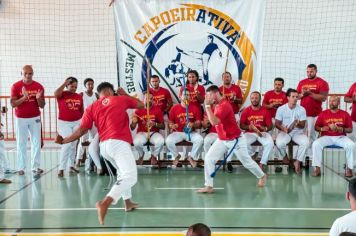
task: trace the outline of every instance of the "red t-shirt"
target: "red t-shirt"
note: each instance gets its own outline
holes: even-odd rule
[[[187,84],[187,91],[189,91],[189,105],[197,107],[200,113],[200,116],[202,116],[202,111],[201,104],[198,102],[197,97],[197,91],[199,92],[201,96],[205,98],[205,90],[203,86],[202,85],[198,85],[196,90],[195,91],[195,87],[190,85],[191,84]],[[184,91],[184,88],[183,85],[180,89],[179,96],[180,98],[182,93],[183,95]]]
[[[91,129],[94,122],[98,130],[100,141],[104,141],[110,139],[115,139],[125,141],[131,144],[132,140],[131,132],[129,128],[129,118],[127,113],[127,109],[133,109],[137,107],[137,101],[129,96],[111,96],[109,97],[104,97],[100,98],[92,104],[86,109],[82,118],[80,126],[87,129]]]
[[[153,95],[153,106],[156,106],[160,108],[162,112],[166,112],[168,102],[171,102],[172,104],[172,98],[170,92],[166,89],[161,87],[160,86],[158,90],[151,88],[150,87],[150,91]]]
[[[215,126],[211,125],[208,131],[208,133],[217,133]],[[207,119],[208,119],[207,113],[205,111],[204,113],[204,117],[202,118]],[[212,106],[212,110],[214,113],[214,109]]]
[[[244,109],[241,115],[240,124],[248,125],[252,124],[256,126],[260,131],[266,131],[261,128],[262,126],[267,127],[272,125],[272,120],[269,112],[266,108],[262,107],[259,108],[261,109],[255,110],[251,107],[253,106],[248,106],[248,107]],[[245,132],[254,132],[254,131],[249,129]]]
[[[36,99],[36,95],[39,91],[43,91],[42,94],[41,98],[45,99],[44,98],[44,90],[43,86],[39,83],[35,81],[32,81],[32,83],[28,85],[26,84],[21,80],[12,85],[11,92],[11,97],[13,97],[17,99],[21,98],[23,96],[22,91],[22,89],[24,86],[29,95],[28,99],[25,101],[20,105],[15,108],[15,113],[16,117],[21,118],[31,118],[35,117],[40,116],[40,110]]]
[[[186,124],[186,108],[184,107],[180,104],[175,104],[171,109],[169,113],[169,119],[172,123],[177,124],[178,124],[178,129],[177,127],[176,131],[181,132],[183,132],[184,127]],[[190,122],[201,121],[202,119],[200,109],[199,109],[195,106],[189,105],[188,110],[188,114],[189,120]]]
[[[218,136],[220,140],[231,140],[235,139],[240,136],[241,132],[237,124],[233,110],[233,109],[229,101],[223,99],[220,103],[215,106],[214,113],[220,120],[219,124],[215,126]]]
[[[68,121],[75,121],[80,120],[83,114],[83,98],[80,94],[76,93],[72,93],[68,91],[63,91],[61,97],[57,99],[59,113],[58,118],[59,120]]]
[[[356,93],[356,81],[350,88],[348,92],[345,95],[346,97],[350,97],[351,99]],[[353,101],[352,106],[352,110],[351,115],[352,121],[356,122],[356,101]]]
[[[240,99],[244,98],[242,96],[242,92],[239,86],[235,84],[231,84],[230,88],[226,88],[226,86],[223,90],[223,86],[220,86],[219,89],[222,94],[224,89],[224,94],[226,98],[230,103],[232,106],[233,110],[235,114],[239,112],[240,106],[240,104],[236,104],[233,100],[234,96],[236,96],[236,98]]]
[[[164,122],[163,115],[163,114],[159,107],[154,106],[149,109],[149,115],[147,115],[147,109],[137,109],[134,114],[138,116],[138,125],[137,132],[147,132],[147,121],[148,119],[153,122],[162,123]],[[159,132],[159,130],[157,127],[153,127],[149,130],[152,132]]]
[[[312,92],[317,94],[324,93],[328,93],[329,91],[329,87],[327,82],[322,79],[318,77],[314,78],[316,79],[309,79],[307,78],[299,82],[297,89],[298,93],[302,93],[303,88],[307,88]],[[322,109],[322,102],[314,99],[309,95],[304,97],[301,100],[301,106],[303,106],[306,110],[306,112],[307,116],[314,117],[318,116],[321,113]]]
[[[352,128],[352,122],[351,117],[346,111],[340,110],[339,110],[335,113],[334,113],[330,111],[332,110],[328,109],[319,114],[319,115],[315,124],[315,126],[321,127],[326,126],[333,123],[339,127],[348,128]],[[321,132],[321,136],[344,136],[347,134],[345,133],[340,133],[336,131],[334,131],[328,130],[330,131],[325,131]]]
[[[269,90],[271,91],[266,92],[264,96],[263,103],[265,105],[271,105],[269,104],[274,103],[278,104],[278,107],[274,107],[269,109],[265,108],[269,111],[271,117],[274,118],[276,114],[277,109],[282,105],[286,104],[288,101],[286,95],[287,94],[283,91],[282,91],[278,94],[273,90]]]

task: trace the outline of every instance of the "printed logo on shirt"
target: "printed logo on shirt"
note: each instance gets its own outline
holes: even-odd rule
[[[65,102],[66,105],[69,110],[79,110],[79,108],[81,105],[81,101],[77,99],[66,99]]]
[[[312,91],[316,91],[317,89],[317,85],[315,84],[306,84],[304,85],[303,85],[302,89],[308,89]]]
[[[344,124],[344,120],[341,118],[328,118],[330,119],[326,119],[325,122],[328,124],[334,124],[338,126],[340,126]]]
[[[165,99],[165,96],[163,95],[155,95],[157,96],[153,96],[153,104],[157,106],[162,105],[161,101]]]
[[[106,106],[110,103],[110,99],[106,98],[102,100],[102,105]]]

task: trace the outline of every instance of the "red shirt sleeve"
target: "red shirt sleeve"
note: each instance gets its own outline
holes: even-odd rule
[[[320,88],[320,92],[323,92],[326,93],[324,92],[328,93],[329,91],[329,86],[327,82],[323,81],[322,82]]]
[[[203,96],[205,99],[205,88],[203,86],[199,85],[198,88],[198,90],[201,96]]]
[[[240,120],[240,124],[244,124],[248,125],[247,120],[248,113],[246,108],[241,114]]]
[[[137,108],[137,100],[131,97],[127,96],[123,96],[120,98],[122,98],[124,103],[126,106],[126,108],[130,109],[134,109]]]
[[[356,85],[356,83],[354,83],[350,88],[346,94],[345,93],[345,97],[347,97],[351,98],[352,97],[354,92],[354,88]]]
[[[298,93],[301,93],[302,91],[302,85],[303,81],[300,81],[298,84],[297,89],[296,89]]]
[[[345,113],[346,117],[345,118],[345,128],[353,128],[351,116],[346,112]]]
[[[11,88],[11,97],[15,97],[18,98],[18,91],[16,85],[15,87],[15,83]]]
[[[268,105],[269,103],[268,104],[269,98],[269,93],[267,92],[264,96],[262,104],[264,105]]]
[[[167,90],[165,90],[165,96],[167,100],[167,102],[172,102],[172,98],[170,92]]]
[[[92,109],[92,105],[90,105],[86,110],[84,113],[83,118],[82,116],[80,127],[88,129],[91,129],[93,124],[93,118]]]
[[[174,123],[175,119],[175,106],[173,107],[172,108],[169,113],[169,120]]]
[[[240,86],[237,85],[236,93],[237,91],[236,96],[237,98],[242,99],[243,98],[242,95],[242,91],[240,87]]]
[[[323,127],[323,118],[324,120],[323,115],[325,113],[321,113],[318,117],[315,123],[315,127],[313,128],[318,127]]]

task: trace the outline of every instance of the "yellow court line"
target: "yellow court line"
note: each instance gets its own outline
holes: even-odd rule
[[[54,236],[52,235],[59,236],[96,236],[100,235],[111,236],[127,236],[125,235],[134,236],[157,236],[155,235],[164,236],[170,236],[185,235],[185,232],[139,232],[141,233],[135,232],[123,232],[119,233],[105,232],[99,232],[77,233],[66,233],[60,232],[62,233],[10,233],[0,234],[0,236]],[[329,233],[298,233],[280,232],[282,233],[276,232],[258,232],[260,233],[252,232],[251,233],[245,232],[241,233],[233,232],[218,232],[216,233],[212,233],[212,236],[269,236],[273,235],[284,236],[327,236]]]

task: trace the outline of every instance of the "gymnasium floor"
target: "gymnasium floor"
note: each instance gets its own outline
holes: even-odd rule
[[[139,181],[133,189],[133,200],[140,204],[140,208],[130,213],[124,213],[122,201],[109,210],[104,227],[98,224],[95,202],[105,196],[110,180],[109,176],[99,176],[82,172],[76,175],[66,175],[64,179],[58,179],[57,172],[58,147],[48,147],[43,150],[43,166],[46,172],[39,178],[34,178],[29,172],[24,176],[12,174],[6,176],[14,182],[9,185],[0,185],[0,235],[54,235],[103,235],[145,235],[184,235],[184,230],[193,223],[202,222],[212,227],[214,235],[295,235],[326,235],[334,220],[349,211],[349,206],[345,198],[347,181],[336,172],[343,168],[339,162],[334,170],[325,169],[325,174],[320,178],[312,178],[307,170],[300,176],[293,174],[284,167],[283,173],[274,173],[274,167],[269,167],[267,187],[261,189],[256,187],[257,179],[242,167],[237,167],[232,174],[221,171],[217,175],[215,183],[217,191],[211,195],[203,195],[195,193],[195,189],[203,185],[203,169],[194,170],[189,168],[155,170],[148,167],[139,167]],[[16,149],[8,147],[8,157],[14,166],[15,163]]]

